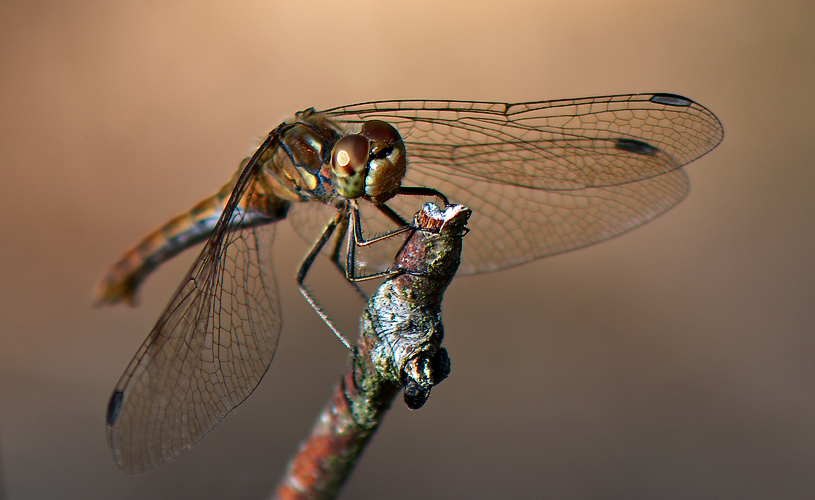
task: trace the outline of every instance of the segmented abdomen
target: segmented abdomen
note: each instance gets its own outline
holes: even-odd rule
[[[94,305],[113,304],[121,301],[134,306],[136,290],[144,279],[158,266],[179,253],[196,244],[207,240],[212,233],[235,186],[236,181],[246,164],[245,159],[235,175],[215,194],[201,201],[189,210],[175,217],[147,235],[136,245],[125,252],[109,269],[97,286],[93,297]],[[260,223],[270,223],[285,217],[288,202],[278,198],[273,194],[261,193],[251,189],[240,203],[238,208],[248,215],[242,219],[242,226],[256,225]]]

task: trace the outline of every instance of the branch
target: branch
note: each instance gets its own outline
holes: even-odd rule
[[[462,238],[470,211],[461,205],[450,206],[442,212],[435,205],[428,203],[414,216],[414,229],[393,262],[400,273],[386,280],[371,298],[361,318],[359,341],[343,376],[307,439],[291,462],[273,497],[280,500],[330,499],[335,497],[353,469],[366,444],[375,431],[400,389],[404,388],[404,401],[410,409],[418,409],[425,403],[433,387],[449,375],[450,363],[446,350],[442,348],[443,330],[441,319],[441,300],[459,265]]]

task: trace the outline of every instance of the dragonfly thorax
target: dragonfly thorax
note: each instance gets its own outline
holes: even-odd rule
[[[366,196],[376,203],[382,203],[393,197],[396,193],[406,172],[406,154],[404,144],[400,135],[394,127],[380,120],[373,120],[364,123],[359,133],[347,135],[336,142],[333,148],[331,158],[331,183],[336,193],[346,198],[353,199]]]

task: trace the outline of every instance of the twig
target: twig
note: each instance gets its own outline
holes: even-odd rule
[[[334,498],[350,474],[366,444],[375,431],[400,389],[404,387],[404,400],[411,409],[419,409],[429,397],[432,386],[442,381],[449,373],[450,365],[446,350],[440,346],[443,338],[443,326],[441,320],[441,300],[459,265],[462,238],[470,211],[461,205],[451,206],[442,211],[428,202],[414,218],[414,230],[393,262],[401,273],[385,281],[371,298],[362,316],[358,344],[336,389],[314,426],[310,435],[291,462],[273,497],[280,500]]]

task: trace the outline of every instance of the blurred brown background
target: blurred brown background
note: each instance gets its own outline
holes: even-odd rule
[[[446,295],[444,313],[453,373],[418,413],[396,403],[343,493],[342,498],[533,498],[538,499],[815,498],[815,97],[815,5],[811,2],[702,1],[354,2],[242,2],[19,1],[0,4],[0,340],[0,461],[3,491],[8,499],[265,498],[328,396],[348,355],[299,295],[292,276],[306,246],[284,222],[277,234],[275,256],[285,318],[276,360],[257,392],[194,450],[153,472],[132,477],[116,469],[105,443],[104,412],[113,386],[154,322],[196,252],[184,254],[147,281],[139,308],[90,308],[89,293],[107,265],[148,230],[218,189],[261,136],[296,111],[377,99],[432,98],[520,101],[634,92],[672,92],[690,96],[716,113],[726,127],[723,145],[687,168],[692,184],[690,197],[666,215],[620,239],[492,275],[457,278]],[[352,330],[363,305],[333,273],[313,277],[343,326]]]

